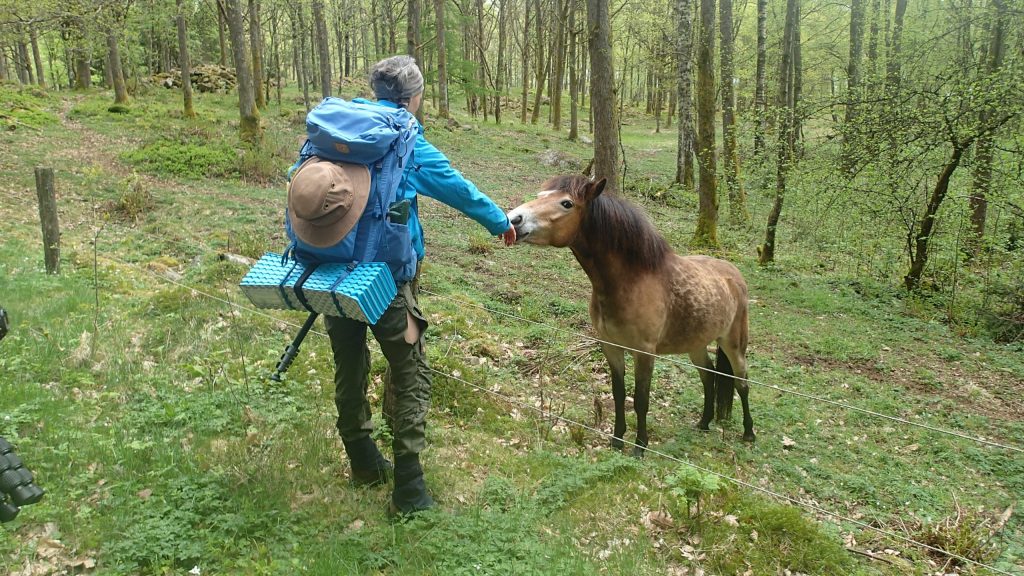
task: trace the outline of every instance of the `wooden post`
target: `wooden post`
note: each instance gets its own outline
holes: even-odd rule
[[[58,216],[55,196],[54,175],[53,168],[35,167],[35,176],[44,247],[45,263],[47,273],[55,273],[59,272],[60,235],[58,221]]]

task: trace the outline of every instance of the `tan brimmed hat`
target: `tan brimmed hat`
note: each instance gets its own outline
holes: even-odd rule
[[[324,248],[334,245],[350,232],[362,214],[368,199],[370,184],[370,173],[366,166],[358,164],[336,163],[313,157],[302,164],[293,175],[288,187],[288,213],[293,231],[303,241],[315,247]]]

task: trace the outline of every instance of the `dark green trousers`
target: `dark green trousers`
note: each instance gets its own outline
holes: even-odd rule
[[[325,322],[331,342],[335,363],[335,401],[338,412],[337,427],[343,440],[350,442],[367,436],[372,432],[371,411],[367,396],[369,382],[370,354],[366,339],[367,327],[373,333],[389,365],[390,381],[386,395],[390,396],[387,419],[392,428],[394,454],[396,458],[421,452],[425,447],[426,416],[430,403],[431,381],[424,348],[424,335],[428,323],[419,308],[411,284],[404,284],[389,307],[375,325],[371,326],[348,318],[325,316]],[[407,342],[407,329],[410,316],[418,326],[419,337],[411,344]]]

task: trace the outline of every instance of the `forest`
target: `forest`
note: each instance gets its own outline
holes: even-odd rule
[[[1024,33],[1024,4],[1018,0],[429,0],[0,0],[0,222],[0,305],[11,315],[11,333],[0,344],[0,434],[15,446],[48,494],[0,529],[0,565],[20,576],[51,574],[1024,574],[1024,446]],[[330,347],[316,328],[283,384],[266,378],[302,318],[252,309],[237,284],[255,258],[283,250],[284,177],[303,141],[305,114],[326,96],[369,97],[368,67],[393,53],[414,55],[426,80],[419,116],[429,139],[504,209],[533,197],[548,176],[573,173],[608,179],[608,190],[640,206],[677,252],[710,254],[737,264],[751,286],[751,404],[760,429],[754,446],[740,442],[736,421],[706,435],[695,430],[701,391],[696,371],[681,357],[658,357],[650,418],[653,454],[638,461],[609,449],[610,379],[587,313],[590,285],[568,252],[500,246],[456,211],[426,198],[421,206],[428,244],[422,282],[435,391],[425,468],[440,511],[394,525],[381,512],[386,493],[351,488],[333,423]],[[60,246],[40,241],[40,167],[54,170]],[[386,364],[375,351],[371,392],[376,401]]]

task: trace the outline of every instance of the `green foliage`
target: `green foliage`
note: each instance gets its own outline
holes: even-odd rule
[[[695,505],[698,519],[701,515],[701,501],[711,497],[721,489],[721,481],[718,476],[687,465],[680,465],[675,473],[666,477],[666,483],[670,489],[670,494],[675,498],[677,502],[685,505],[687,517],[691,517],[691,505]]]
[[[295,151],[286,146],[280,141],[273,141],[269,137],[264,139],[257,145],[249,145],[245,147],[243,153],[238,156],[238,174],[247,182],[264,186],[283,183],[287,169],[294,161]]]
[[[106,543],[103,548],[112,565],[124,571],[159,574],[165,570],[184,571],[197,565],[216,566],[225,547],[244,546],[249,536],[274,532],[274,514],[263,511],[257,515],[246,514],[246,509],[233,504],[235,493],[226,477],[194,470],[192,475],[175,478],[153,490],[152,495],[144,498],[133,492],[114,497],[110,504],[119,508],[121,520],[131,529],[125,531],[123,538]]]
[[[567,463],[571,465],[549,475],[538,489],[534,499],[540,510],[550,513],[564,505],[575,495],[592,484],[615,477],[616,475],[637,469],[639,465],[636,460],[625,456],[617,452],[611,452],[607,457],[593,463],[585,460],[554,461],[561,464]]]
[[[999,548],[993,540],[993,532],[986,527],[990,525],[991,520],[971,511],[958,510],[956,515],[932,522],[925,522],[916,530],[915,539],[926,544],[983,564],[989,564],[999,556]],[[945,562],[946,555],[933,553],[937,560]],[[963,561],[952,559],[952,565],[962,565]]]
[[[154,198],[150,190],[138,176],[138,175],[134,174],[122,182],[120,195],[114,205],[114,210],[131,220],[137,220],[154,206]]]
[[[270,243],[265,231],[250,227],[234,229],[228,239],[228,251],[254,259],[258,259],[270,249]]]
[[[769,501],[747,501],[739,516],[740,525],[752,527],[758,533],[759,551],[754,553],[760,555],[770,550],[774,551],[771,555],[776,565],[799,573],[843,575],[851,572],[851,558],[833,535],[823,530],[794,506],[776,504]]]
[[[197,179],[208,177],[220,177],[238,174],[238,153],[234,147],[222,142],[205,142],[201,140],[189,138],[159,138],[135,150],[124,152],[123,158],[140,169],[151,173]]]
[[[50,98],[46,92],[40,89],[31,87],[17,87],[0,84],[0,118],[4,123],[4,129],[10,131],[18,130],[25,127],[38,129],[47,126],[59,124],[59,117],[51,111],[46,109],[50,102]]]

